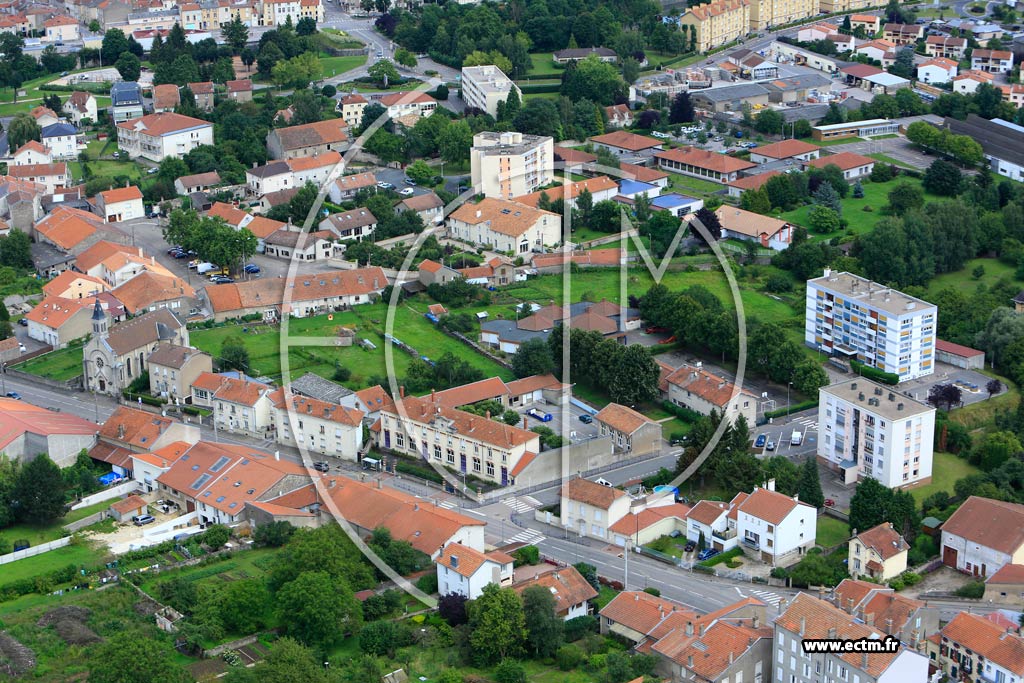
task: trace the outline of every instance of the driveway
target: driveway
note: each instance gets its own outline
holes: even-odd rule
[[[540,403],[517,410],[520,414],[526,416],[528,429],[538,426],[545,426],[551,429],[557,434],[563,434],[563,428],[567,429],[569,438],[576,442],[594,438],[598,435],[597,425],[593,423],[587,424],[579,420],[580,415],[590,412],[570,403],[565,407],[544,403]],[[546,422],[528,415],[528,411],[532,408],[550,414],[552,419]],[[567,424],[562,424],[567,420]]]

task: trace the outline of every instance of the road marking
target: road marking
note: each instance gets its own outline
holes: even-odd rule
[[[525,529],[510,538],[505,542],[510,543],[523,543],[527,545],[531,545],[536,544],[544,540],[545,536],[538,531],[531,529]]]
[[[778,608],[783,599],[783,597],[773,592],[757,590],[752,590],[751,593],[761,600],[777,608]]]
[[[512,497],[501,500],[502,503],[517,513],[523,513],[531,511],[539,507],[539,501],[525,496],[523,499]],[[537,503],[537,505],[530,505],[529,499]]]

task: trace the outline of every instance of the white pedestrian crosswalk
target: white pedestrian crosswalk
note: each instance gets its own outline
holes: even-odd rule
[[[540,502],[530,496],[524,496],[521,498],[512,497],[501,500],[501,502],[517,513],[525,513],[533,510],[540,506]]]
[[[546,538],[541,532],[531,529],[522,529],[521,531],[505,541],[508,543],[522,543],[528,545],[532,545],[542,541]]]
[[[449,500],[441,500],[436,504],[440,507],[447,509],[454,509],[458,507],[457,503],[453,501]]]
[[[796,423],[803,425],[808,431],[817,431],[818,427],[818,423],[815,419],[808,417],[796,419]]]
[[[777,608],[783,599],[783,597],[773,592],[758,590],[752,590],[751,593],[755,597],[766,603],[770,604]]]

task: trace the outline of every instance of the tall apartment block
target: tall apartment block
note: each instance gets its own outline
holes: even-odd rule
[[[805,344],[833,357],[856,361],[899,376],[900,382],[932,374],[934,370],[934,353],[937,319],[937,306],[850,273],[836,273],[826,269],[824,276],[807,281],[805,323]]]
[[[518,86],[497,67],[493,65],[462,67],[462,95],[467,107],[474,108],[484,111],[492,116],[496,117],[498,103],[506,100],[513,89],[522,102],[522,93]]]
[[[515,132],[481,132],[474,135],[471,153],[471,181],[479,193],[492,198],[510,199],[531,193],[554,180],[554,162],[553,141],[552,137],[528,135]]]
[[[820,462],[841,474],[845,483],[852,484],[862,478],[871,477],[890,488],[930,483],[932,473],[935,408],[896,391],[894,387],[884,386],[859,377],[819,389],[818,425],[819,429],[817,454]]]

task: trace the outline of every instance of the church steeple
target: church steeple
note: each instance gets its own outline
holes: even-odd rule
[[[107,336],[108,332],[108,318],[106,313],[103,309],[98,294],[95,300],[94,309],[92,317],[92,326],[94,336],[103,338]]]

